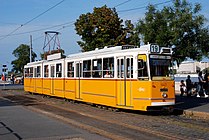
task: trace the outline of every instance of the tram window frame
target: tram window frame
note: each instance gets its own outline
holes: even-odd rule
[[[92,70],[92,77],[95,78],[101,78],[102,76],[102,58],[98,58],[100,59],[93,59],[92,62],[93,65]]]
[[[49,77],[49,65],[44,65],[44,77]]]
[[[24,71],[24,77],[29,77],[29,68],[25,68]]]
[[[83,75],[82,68],[83,64],[81,63],[75,62],[76,75],[75,73],[76,78],[79,78],[83,76],[82,73]]]
[[[84,60],[83,63],[83,77],[86,78],[90,78],[92,74],[91,68],[92,70],[92,63],[91,59],[87,60]]]
[[[32,79],[33,75],[33,70],[34,72],[33,67],[30,67],[29,70],[29,77],[31,77]]]
[[[41,66],[37,66],[36,69],[36,77],[41,77]]]
[[[55,66],[54,65],[50,65],[50,77],[55,77]]]
[[[124,66],[125,68],[124,63],[124,58],[122,59],[117,59],[117,71],[118,69],[117,74],[117,78],[124,78]]]
[[[56,77],[62,77],[62,63],[57,63],[56,66]]]
[[[34,67],[34,77],[37,77],[37,67]]]
[[[165,80],[163,79],[171,80],[172,78],[169,73],[170,69],[169,71],[169,66],[170,68],[172,64],[171,63],[171,59],[169,59],[169,56],[161,55],[160,57],[156,55],[157,56],[151,55],[150,56],[150,75],[152,80]]]
[[[144,60],[147,60],[147,56],[144,54],[140,54],[140,56],[144,57],[144,59],[139,59],[139,55],[138,55],[137,64],[137,76],[139,80],[149,80],[148,71],[147,61]]]
[[[113,78],[114,76],[114,57],[110,57],[106,58],[103,58],[103,78]]]
[[[126,58],[126,69],[127,67],[126,72],[126,78],[133,78],[133,58]]]
[[[74,77],[74,62],[68,62],[67,65],[67,77]]]

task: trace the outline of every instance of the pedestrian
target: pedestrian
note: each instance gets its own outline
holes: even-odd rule
[[[180,86],[180,92],[181,92],[180,96],[184,96],[183,95],[185,92],[186,86],[183,79],[182,81],[181,79]]]
[[[204,80],[205,82],[203,86],[205,93],[205,97],[208,97],[208,89],[209,85],[207,84],[209,84],[208,77],[209,76],[207,70],[205,71]]]
[[[192,87],[193,87],[191,79],[190,80],[190,75],[188,75],[186,81],[186,89],[187,97],[191,96],[192,92]]]
[[[198,80],[199,82],[197,88],[197,97],[199,97],[203,95],[204,95],[204,90],[203,86],[205,82],[203,76],[202,75],[202,71],[200,71],[198,75]]]
[[[14,74],[11,74],[11,78],[10,76],[12,84],[14,84]]]

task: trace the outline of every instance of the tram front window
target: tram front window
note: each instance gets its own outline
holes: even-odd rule
[[[147,65],[147,59],[145,54],[141,54],[139,55],[138,56],[138,79],[141,80],[148,80],[148,76]]]
[[[150,58],[150,73],[153,80],[157,79],[155,80],[166,79],[164,78],[168,79],[171,79],[171,77],[169,77],[170,60],[171,59],[164,59]]]

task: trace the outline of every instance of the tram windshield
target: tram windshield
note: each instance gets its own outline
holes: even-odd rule
[[[149,80],[148,76],[147,65],[147,56],[145,54],[141,54],[139,55],[138,56],[138,79],[141,80]]]
[[[171,65],[171,56],[154,55],[153,55],[150,55],[150,73],[152,80],[166,80],[164,79],[170,80],[171,78],[169,74],[170,70],[169,69]]]

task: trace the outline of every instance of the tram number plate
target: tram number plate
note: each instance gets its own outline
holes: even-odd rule
[[[160,51],[160,49],[158,45],[151,45],[150,47],[150,51],[153,53],[159,53]]]

